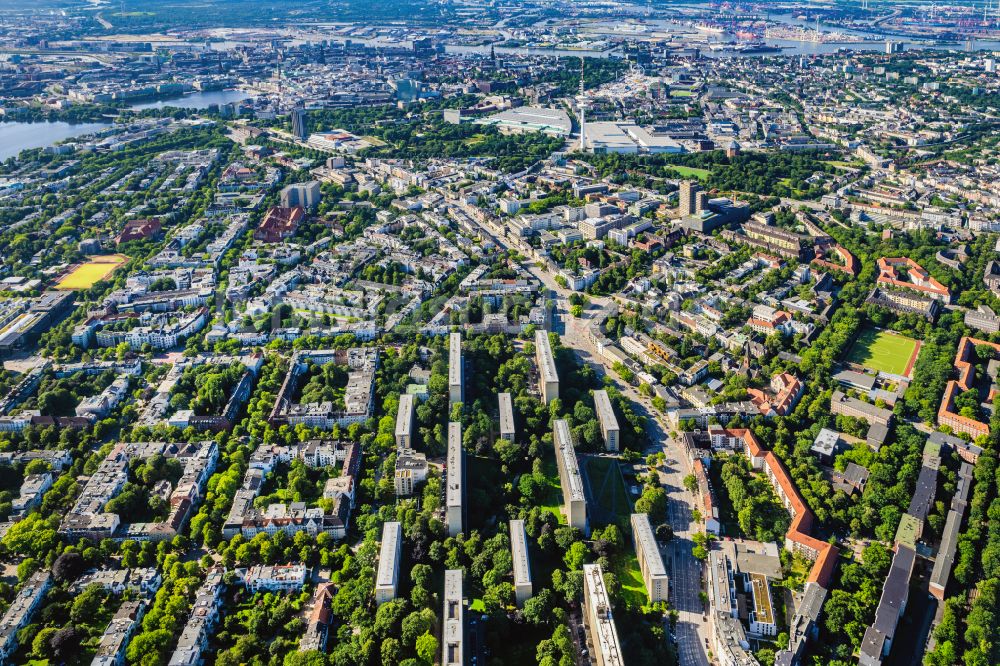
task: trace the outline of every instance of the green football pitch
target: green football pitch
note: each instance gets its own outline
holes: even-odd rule
[[[874,370],[896,375],[909,376],[920,347],[919,341],[894,333],[866,328],[854,343],[847,360]]]

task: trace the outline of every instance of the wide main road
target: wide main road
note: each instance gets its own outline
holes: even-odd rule
[[[702,564],[690,553],[693,545],[692,535],[700,529],[692,520],[693,496],[684,486],[683,479],[690,471],[680,445],[669,437],[668,428],[649,400],[607,368],[591,342],[588,333],[592,315],[609,302],[610,298],[589,296],[591,305],[580,319],[570,316],[568,298],[572,292],[559,286],[551,272],[541,269],[530,258],[521,265],[550,291],[555,304],[552,330],[560,333],[563,345],[573,350],[581,361],[589,364],[600,374],[610,376],[622,393],[632,401],[636,413],[645,416],[650,445],[645,453],[665,452],[667,462],[657,471],[660,481],[668,496],[668,519],[676,535],[664,552],[666,565],[670,574],[669,586],[671,606],[679,615],[675,630],[680,666],[709,666],[706,644],[711,640],[709,623],[703,620],[701,596]],[[510,239],[492,224],[479,227],[501,247],[525,254],[531,251],[522,241]]]
[[[664,552],[666,564],[670,575],[669,586],[671,607],[679,613],[675,632],[680,666],[708,666],[707,641],[711,641],[709,624],[704,619],[701,597],[703,564],[692,555],[693,535],[700,527],[692,521],[692,511],[696,500],[684,486],[683,479],[690,471],[680,445],[669,437],[669,429],[648,399],[607,368],[590,341],[588,330],[591,322],[589,317],[597,308],[586,311],[583,318],[574,318],[569,315],[568,292],[557,287],[556,297],[557,321],[566,322],[562,338],[563,345],[573,349],[582,361],[590,364],[600,374],[610,376],[623,394],[631,400],[635,412],[646,417],[646,430],[650,445],[644,453],[664,452],[667,461],[657,471],[660,482],[668,497],[668,519],[675,536]]]

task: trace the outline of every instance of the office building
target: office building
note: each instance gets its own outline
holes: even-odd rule
[[[589,533],[586,501],[579,469],[578,463],[568,422],[562,419],[555,421],[553,442],[564,502],[564,511],[569,525],[579,529],[585,533]]]
[[[292,132],[294,136],[302,140],[307,139],[309,135],[308,126],[305,109],[301,108],[296,108],[291,111],[291,118]]]
[[[649,520],[648,514],[642,513],[633,513],[631,517],[631,525],[637,558],[651,604],[668,600],[668,579],[664,563]]]
[[[441,640],[442,648],[441,666],[464,666],[464,607],[462,569],[450,569],[445,571]]]
[[[700,185],[693,181],[682,181],[679,187],[679,195],[678,213],[679,217],[683,217],[695,215],[700,211],[698,204],[698,195],[701,191]]]
[[[516,602],[518,607],[523,606],[524,602],[532,596],[533,590],[530,566],[527,537],[523,520],[511,520],[509,524],[513,566],[514,589]]]
[[[547,331],[538,328],[535,333],[536,360],[539,376],[539,387],[543,401],[547,405],[553,400],[559,397],[559,380]]]
[[[281,207],[286,208],[291,208],[300,207],[306,210],[313,210],[319,203],[321,199],[321,191],[319,181],[314,181],[292,184],[287,186],[281,190],[280,195]]]
[[[692,195],[688,208],[693,209],[692,214],[682,215],[680,226],[684,231],[709,234],[717,228],[744,221],[750,216],[750,209],[748,203],[735,201],[722,197],[708,199],[707,194],[700,191]]]
[[[412,437],[414,413],[414,396],[408,393],[400,394],[395,429],[395,442],[398,449],[412,448]]]
[[[448,435],[446,481],[446,516],[449,535],[454,536],[463,531],[464,522],[463,515],[465,477],[464,452],[462,445],[462,438],[461,423],[451,421],[448,425]]]
[[[601,430],[602,435],[604,439],[606,450],[613,452],[619,451],[619,439],[620,429],[611,403],[606,390],[596,390],[594,393],[594,399],[595,407]]]
[[[499,407],[500,437],[508,441],[513,442],[515,438],[515,428],[512,401],[510,393],[501,393],[498,395]]]
[[[461,333],[454,332],[449,335],[449,395],[451,404],[464,402],[463,363],[461,344]]]
[[[376,604],[380,605],[396,598],[398,589],[402,541],[402,531],[400,522],[385,522],[383,527],[376,581],[375,586],[375,598]]]
[[[600,565],[596,564],[583,564],[584,584],[584,621],[588,631],[593,657],[597,666],[622,666],[624,662],[608,594]]]

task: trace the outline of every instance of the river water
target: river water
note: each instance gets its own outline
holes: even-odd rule
[[[765,39],[766,44],[781,50],[763,53],[735,53],[731,51],[710,51],[706,45],[721,40],[710,37],[705,43],[703,34],[691,40],[692,33],[696,33],[691,23],[670,19],[649,18],[642,22],[639,32],[635,36],[641,39],[645,31],[650,30],[673,34],[672,44],[676,47],[700,47],[702,55],[709,57],[756,57],[782,55],[791,56],[829,54],[840,50],[853,51],[885,51],[886,41],[905,42],[908,48],[925,48],[962,51],[968,50],[965,43],[936,43],[932,41],[914,42],[905,37],[887,35],[874,29],[869,31],[839,27],[820,22],[819,27],[824,33],[837,32],[865,41],[821,43],[779,39]],[[603,50],[585,50],[531,47],[512,47],[494,46],[495,52],[500,55],[509,54],[560,57],[587,57],[600,58],[617,57],[621,54],[616,46]],[[410,48],[413,42],[386,37],[350,37],[352,42],[378,48]],[[446,53],[488,55],[492,49],[490,44],[468,45],[444,43]],[[804,20],[788,13],[782,14],[771,14],[770,18],[782,24],[814,29],[816,25],[814,21]],[[613,21],[597,21],[587,26],[603,28],[606,35],[620,34],[621,25]],[[1000,51],[1000,41],[973,41],[973,50]],[[309,39],[297,39],[294,43],[307,43]],[[241,43],[233,42],[231,47]]]

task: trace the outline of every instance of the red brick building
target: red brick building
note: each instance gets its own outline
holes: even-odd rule
[[[148,219],[139,219],[129,220],[116,238],[116,244],[121,244],[126,242],[154,237],[160,233],[162,229],[161,220],[154,218]]]
[[[271,207],[258,227],[254,232],[254,239],[268,243],[277,243],[292,236],[305,216],[305,210],[301,207],[284,208],[280,207]]]

